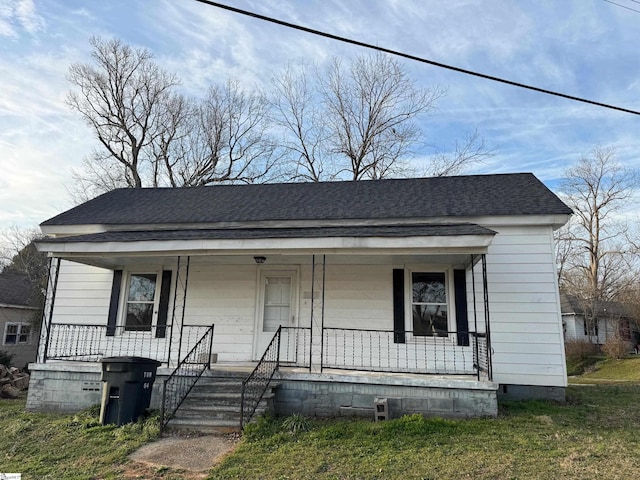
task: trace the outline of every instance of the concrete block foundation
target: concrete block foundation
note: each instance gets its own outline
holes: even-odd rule
[[[493,382],[481,382],[470,379],[460,379],[425,377],[399,374],[395,375],[361,372],[357,374],[331,373],[323,372],[323,374],[295,372],[281,370],[278,374],[274,403],[275,414],[288,415],[296,413],[316,417],[351,416],[375,417],[375,399],[387,399],[388,412],[389,418],[398,418],[404,415],[417,414],[450,418],[488,417],[497,416],[497,384]]]
[[[76,412],[94,405],[101,403],[102,387],[102,368],[100,363],[62,362],[49,362],[45,364],[29,364],[31,376],[28,392],[26,409],[30,411],[57,412]],[[162,382],[171,372],[167,369],[158,369],[153,389],[150,408],[155,409],[160,408]]]

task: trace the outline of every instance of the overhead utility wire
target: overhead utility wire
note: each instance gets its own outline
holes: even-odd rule
[[[255,18],[268,22],[320,36],[397,56],[465,74],[542,93],[580,102],[615,110],[636,115],[640,115],[640,111],[633,110],[566,94],[512,81],[497,77],[449,65],[378,46],[298,25],[290,23],[277,19],[215,2],[211,0],[195,0],[201,3]]]
[[[636,13],[640,13],[640,10],[635,9],[618,3],[614,2],[610,0],[602,0],[613,5],[629,10]],[[636,2],[636,3],[640,3],[640,2]]]

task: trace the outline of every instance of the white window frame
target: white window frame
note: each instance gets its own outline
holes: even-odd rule
[[[431,342],[445,339],[455,343],[457,336],[455,332],[456,328],[455,291],[453,273],[454,267],[430,265],[411,265],[405,269],[405,328],[407,341],[418,342]],[[445,277],[446,300],[447,312],[447,336],[413,335],[413,273],[444,273]]]
[[[148,269],[132,269],[123,271],[123,287],[121,293],[119,313],[118,324],[121,328],[122,334],[131,333],[150,333],[154,332],[154,328],[157,324],[162,276],[162,270]],[[126,322],[127,316],[129,289],[132,275],[144,275],[147,274],[156,274],[156,282],[154,296],[151,322],[149,330],[134,330],[136,329],[127,330],[127,326]]]
[[[9,346],[30,345],[32,341],[32,334],[33,330],[31,324],[27,322],[6,322],[5,325],[3,337],[3,346]],[[6,342],[9,326],[17,326],[18,328],[16,335],[16,343],[8,343]],[[29,327],[29,333],[26,342],[19,342],[23,325]]]

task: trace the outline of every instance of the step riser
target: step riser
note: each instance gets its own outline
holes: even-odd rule
[[[201,377],[191,391],[167,426],[168,431],[196,432],[201,433],[221,433],[236,432],[240,430],[240,417],[242,382],[246,378],[235,375],[217,375],[209,374]],[[268,399],[273,397],[272,389],[268,389],[256,410],[255,418],[267,411]]]

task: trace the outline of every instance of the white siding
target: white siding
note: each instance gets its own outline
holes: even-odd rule
[[[113,276],[112,271],[63,260],[60,264],[59,274],[54,309],[54,323],[90,324],[95,325],[105,325],[108,314]]]
[[[213,351],[219,355],[219,361],[247,361],[251,359],[252,354],[256,307],[257,266],[220,265],[218,266],[197,266],[191,268],[188,282],[187,305],[185,312],[185,324],[215,325]]]
[[[337,328],[374,329],[393,330],[392,308],[393,304],[392,265],[334,265],[328,264],[326,268],[325,293],[325,327]],[[302,326],[309,326],[311,306],[310,294],[311,290],[311,266],[301,266],[301,288],[300,313]],[[321,279],[318,274],[315,287],[318,292],[321,287]]]
[[[491,245],[487,257],[488,290],[489,294],[494,378],[496,382],[529,385],[566,386],[566,370],[564,353],[562,324],[559,307],[559,297],[554,260],[553,237],[551,227],[489,227],[498,232]],[[480,280],[477,267],[476,280],[478,284]],[[481,292],[480,284],[476,291]]]

